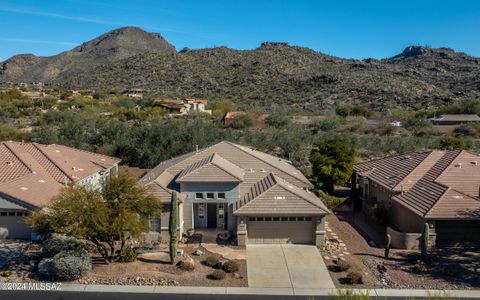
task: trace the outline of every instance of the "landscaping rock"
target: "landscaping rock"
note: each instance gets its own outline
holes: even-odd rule
[[[177,252],[178,257],[179,256],[183,256],[184,254],[184,250],[182,249],[178,249]]]
[[[9,232],[7,228],[1,227],[0,228],[0,239],[6,239],[8,236]]]
[[[204,252],[198,249],[196,250],[191,254],[195,256],[200,256],[204,255]]]
[[[38,273],[44,276],[51,276],[53,272],[53,258],[45,258],[40,261],[38,265]]]

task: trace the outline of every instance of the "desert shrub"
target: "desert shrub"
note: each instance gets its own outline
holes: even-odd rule
[[[439,143],[437,147],[438,149],[442,150],[446,150],[465,149],[466,147],[464,141],[460,138],[450,137],[445,137],[441,139],[440,139]]]
[[[222,270],[214,270],[208,277],[209,279],[216,280],[221,280],[225,278],[226,277],[226,273]]]
[[[226,262],[225,262],[223,266],[223,270],[227,273],[233,273],[239,271],[239,264],[235,261],[231,260]]]
[[[123,248],[121,252],[121,256],[122,262],[135,262],[137,259],[137,250],[133,248]]]
[[[178,266],[181,270],[188,271],[193,271],[195,269],[195,265],[193,261],[185,260],[178,262]]]
[[[0,274],[0,276],[5,277],[9,277],[14,273],[10,270],[4,270],[6,271],[2,271]]]
[[[336,262],[336,265],[337,269],[343,272],[348,270],[351,266],[346,260],[342,259],[338,259]]]
[[[75,280],[80,278],[92,269],[91,257],[84,251],[62,251],[53,257],[53,273],[56,278],[60,280]]]
[[[413,268],[412,268],[415,273],[427,273],[428,271],[428,269],[424,264],[418,263],[414,265]]]
[[[206,258],[203,263],[207,266],[212,267],[219,263],[219,259],[217,257],[213,256],[210,256],[206,257]]]
[[[346,277],[346,280],[348,284],[363,284],[363,280],[362,275],[358,272],[352,271],[348,273]]]
[[[347,198],[345,197],[336,197],[329,194],[325,192],[320,190],[319,193],[320,199],[322,199],[325,204],[326,204],[328,208],[333,208],[338,206],[344,202]]]
[[[77,238],[69,236],[65,237],[66,236],[55,236],[45,241],[43,245],[42,251],[44,257],[53,257],[57,254],[63,251],[81,251],[83,248],[83,244]]]
[[[475,136],[477,132],[476,129],[471,126],[464,124],[462,124],[455,128],[453,132],[457,135],[464,136]]]

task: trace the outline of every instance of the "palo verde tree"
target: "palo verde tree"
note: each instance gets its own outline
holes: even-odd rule
[[[177,195],[175,191],[173,191],[171,195],[171,208],[169,222],[170,245],[169,246],[170,258],[171,264],[174,264],[175,262],[176,257],[177,253],[177,247],[178,241],[177,237],[178,217],[178,210]]]
[[[119,253],[124,249],[126,241],[129,237],[134,238],[149,230],[148,216],[160,217],[161,211],[161,201],[145,188],[137,185],[135,179],[125,175],[108,179],[103,193],[97,190],[81,186],[65,187],[49,206],[34,213],[28,221],[31,227],[41,234],[47,236],[53,233],[58,233],[85,239],[90,241],[96,245],[99,252],[107,263],[120,259]],[[120,242],[120,248],[116,253],[115,242]]]
[[[327,192],[330,193],[334,191],[334,186],[343,184],[352,176],[354,161],[354,150],[349,141],[349,140],[342,138],[333,138],[319,141],[312,150],[310,156],[310,162],[312,165],[312,177],[318,187]]]

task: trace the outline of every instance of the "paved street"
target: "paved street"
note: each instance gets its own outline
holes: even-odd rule
[[[249,287],[258,288],[335,288],[324,262],[318,250],[315,246],[299,245],[247,245],[247,260],[248,282]]]

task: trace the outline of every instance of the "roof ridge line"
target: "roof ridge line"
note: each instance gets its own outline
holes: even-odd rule
[[[31,172],[29,173],[33,173],[33,169],[20,158],[11,148],[6,142],[2,142],[2,143],[12,154],[14,156]]]
[[[68,178],[73,182],[75,182],[75,180],[69,175],[68,174],[63,168],[58,165],[41,149],[40,148],[37,143],[32,143],[32,144],[35,148],[36,149],[43,155],[56,167]],[[64,182],[58,182],[64,184]]]
[[[449,187],[447,187],[447,188],[442,194],[434,203],[425,213],[423,216],[424,217],[426,217],[433,208],[437,205],[438,205],[438,204],[448,191],[453,190]]]
[[[218,156],[218,157],[235,166],[245,172],[245,170],[227,159],[223,157],[219,154],[216,152],[213,153],[212,161],[207,164],[213,164],[226,172],[230,175],[242,181],[243,181],[243,179],[238,177],[228,170],[218,165],[213,161],[214,157]],[[202,165],[200,168],[203,167]]]
[[[301,181],[307,183],[311,185],[311,183],[307,178],[305,182],[305,178],[301,178],[301,176],[296,176],[292,174],[290,174],[280,169],[276,166],[266,161],[265,160],[254,155],[253,155],[244,149],[243,149],[240,147],[238,147],[242,145],[238,145],[229,141],[223,141],[248,154],[275,168],[276,169],[281,171]],[[256,149],[250,148],[253,151],[257,151]],[[268,155],[270,154],[266,153],[264,154]],[[247,146],[242,146],[245,147]]]
[[[240,204],[238,208],[235,210],[237,210],[251,202],[253,200],[257,198],[258,196],[251,199],[247,202],[246,203],[245,198],[251,193],[253,196],[256,185],[263,181],[268,177],[271,177],[275,183],[266,189],[261,193],[259,195],[263,194],[278,183],[277,179],[276,179],[274,174],[271,172],[264,177],[253,184],[250,188],[249,192],[245,193],[242,198],[235,202],[238,204],[239,203]],[[243,205],[242,203],[243,201]]]
[[[92,151],[92,152],[74,147],[67,146],[62,144],[51,144],[49,145],[44,145],[47,146],[53,145],[62,147],[70,149],[76,151],[89,154],[90,155],[92,154],[96,156],[105,157],[116,160],[122,160],[115,157],[95,152]],[[37,143],[33,143],[32,141],[32,144],[39,144]],[[43,145],[45,144],[41,144]]]

